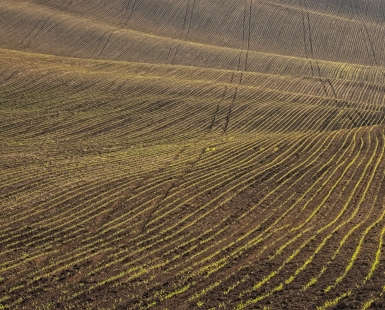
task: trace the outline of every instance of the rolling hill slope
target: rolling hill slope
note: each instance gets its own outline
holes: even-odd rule
[[[330,1],[300,0],[232,0],[96,0],[5,0],[0,2],[0,293],[0,309],[384,309],[385,157],[385,26],[385,2],[375,0]]]

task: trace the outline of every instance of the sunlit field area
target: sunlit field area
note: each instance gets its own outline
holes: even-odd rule
[[[0,0],[0,309],[163,309],[278,309],[385,309],[385,0]]]

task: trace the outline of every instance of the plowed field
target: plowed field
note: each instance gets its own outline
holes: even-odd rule
[[[0,309],[385,309],[385,0],[0,0]]]

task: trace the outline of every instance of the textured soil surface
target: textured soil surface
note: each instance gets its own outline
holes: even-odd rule
[[[385,47],[385,2],[370,0],[92,0],[1,0],[0,8],[0,309],[378,309],[385,309]]]

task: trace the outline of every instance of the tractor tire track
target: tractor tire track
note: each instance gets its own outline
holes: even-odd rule
[[[49,17],[45,17],[45,16],[39,20],[35,25],[33,28],[23,40],[22,38],[21,44],[23,45],[25,44],[25,47],[29,47],[32,40],[36,38],[44,27],[50,18],[50,15]],[[36,30],[37,30],[34,36],[31,35],[36,31],[34,30]],[[42,23],[39,29],[39,24],[42,22]],[[27,39],[29,41],[26,43],[24,43]]]
[[[64,6],[62,6],[61,5],[60,10],[67,10],[69,6],[70,7],[73,3],[73,0],[68,0],[70,1],[64,0]]]
[[[191,27],[191,23],[194,12],[196,0],[193,0],[193,2],[190,10],[190,6],[191,0],[188,0],[184,17],[183,22],[182,30],[179,36],[179,40],[182,40],[183,36],[183,34],[185,30],[187,24],[187,32],[183,40],[183,41],[187,41],[189,36]],[[179,42],[176,48],[171,61],[171,65],[175,64],[176,57],[179,52],[181,44]],[[167,55],[166,62],[167,64],[167,59],[168,57]]]
[[[134,0],[132,6],[131,11],[130,9],[130,13],[127,18],[124,24],[121,28],[126,27],[128,24],[135,10],[137,4],[137,0]],[[131,1],[129,1],[124,14],[123,16],[125,16],[128,10],[129,5]]]
[[[372,40],[371,39],[368,29],[366,24],[362,22],[363,29],[365,30],[365,34],[367,39],[369,43],[369,47],[371,52],[371,54],[373,58],[374,65],[378,67],[382,75],[385,77],[385,73],[382,69],[380,64],[379,63],[377,59],[377,57]],[[369,54],[369,51],[368,52]]]
[[[99,58],[102,54],[110,41],[110,40],[112,36],[113,32],[110,32],[109,35],[100,51],[96,57],[96,59],[100,59]]]
[[[233,97],[231,102],[229,106],[228,112],[225,119],[225,123],[223,129],[223,133],[226,133],[228,128],[231,116],[233,106],[235,102],[237,95],[238,91],[238,87],[235,87],[235,89]]]
[[[127,3],[127,4],[123,10],[123,17],[125,17],[129,9],[131,2],[131,0],[128,0]],[[121,12],[120,10],[119,14]]]
[[[138,181],[136,185],[122,192],[123,196],[118,199],[110,205],[110,211],[104,215],[103,219],[100,220],[98,224],[98,229],[101,229],[109,220],[118,211],[120,206],[128,199],[150,179],[166,169],[179,158],[181,154],[185,151],[187,147],[185,146],[179,150],[171,160],[161,167],[154,171],[151,171],[144,175],[142,179]]]
[[[176,178],[172,184],[168,187],[165,193],[150,212],[148,216],[147,215],[146,220],[140,230],[140,234],[144,233],[153,216],[160,207],[163,201],[168,197],[170,192],[175,188],[178,183],[184,180],[185,176],[193,170],[197,163],[201,160],[202,156],[205,152],[205,148],[203,148],[196,158],[190,165],[180,176]]]
[[[305,53],[305,57],[310,60],[309,61],[311,70],[311,76],[314,76],[314,71],[312,61],[309,57],[308,46],[307,42],[306,27],[304,13],[305,12],[301,11],[302,22],[303,28],[303,38]]]
[[[249,53],[251,33],[251,28],[252,2],[254,0],[250,0],[249,13],[248,10],[247,0],[245,0],[244,7],[244,11],[242,25],[242,45],[243,47],[246,37],[246,33],[247,31],[247,47],[245,56],[244,65],[243,71],[247,71],[248,53]],[[237,97],[238,91],[238,87],[235,87],[233,97],[229,106],[227,114],[225,118],[225,122],[223,128],[223,135],[227,132],[231,117],[232,109]],[[243,72],[240,72],[241,70],[242,51],[240,51],[238,59],[237,70],[241,74],[237,85],[241,85],[243,78]],[[230,82],[232,85],[235,77],[235,72],[233,71]],[[246,32],[247,16],[248,16],[248,27]]]
[[[252,10],[253,0],[251,0],[250,3],[249,11],[248,28],[247,46],[247,50],[245,58],[244,72],[248,70],[248,61],[250,49],[251,33],[251,28]]]
[[[310,51],[311,59],[315,62],[317,70],[317,74],[319,78],[321,83],[326,97],[330,97],[326,87],[325,81],[321,77],[321,72],[320,67],[318,62],[314,56],[314,51],[312,33],[309,11],[307,7],[307,0],[304,0],[304,4],[305,8],[308,33]],[[327,117],[321,126],[321,130],[325,130],[330,129],[329,126],[333,121],[339,113],[339,110],[335,109],[331,115]],[[335,88],[329,78],[325,78],[327,84],[332,92],[332,96],[334,99],[335,103],[337,103],[337,94]],[[354,127],[357,127],[357,123],[352,116],[348,112],[348,117],[351,121]],[[306,46],[306,32],[304,28],[304,41]],[[306,23],[303,16],[303,27]],[[311,69],[312,75],[314,74],[312,64]],[[307,49],[305,46],[306,53],[307,55]]]
[[[318,61],[315,59],[314,54],[313,42],[311,25],[310,20],[310,16],[309,11],[307,7],[307,0],[304,0],[304,4],[306,15],[306,22],[304,20],[304,28],[306,23],[307,24],[308,37],[310,52],[311,59],[315,62],[317,69],[318,76],[319,78],[321,77],[321,73]],[[328,93],[324,82],[321,78],[320,81],[322,84],[325,95],[328,96]],[[313,69],[312,67],[312,74],[314,74]]]
[[[189,36],[191,27],[191,23],[195,8],[196,0],[193,0],[191,12],[188,24],[187,31],[185,39],[185,41],[187,41]]]
[[[213,127],[217,117],[218,113],[219,113],[220,105],[223,101],[226,95],[227,91],[227,86],[225,86],[224,91],[220,100],[219,103],[218,103],[215,111],[211,122],[209,128],[209,132],[212,131]]]
[[[156,204],[152,210],[150,211],[148,216],[146,216],[146,220],[143,225],[141,229],[139,234],[143,234],[148,225],[156,212],[160,207],[162,202],[168,197],[171,190],[175,188],[177,184],[184,180],[185,176],[190,173],[201,159],[205,151],[204,147],[200,152],[197,157],[185,171],[177,178],[175,180],[167,189],[162,197]],[[220,108],[220,104],[224,99],[226,95],[227,91],[227,87],[226,85],[221,99],[217,105],[214,114],[207,131],[200,137],[196,143],[201,142],[211,131],[212,133],[213,127],[215,122]],[[175,161],[179,156],[181,154],[186,150],[187,146],[179,152],[174,160]]]
[[[183,24],[181,34],[180,32],[179,39],[181,39],[182,38],[185,27],[187,20],[190,3],[190,0],[188,0],[186,8],[185,13],[183,20]],[[177,48],[176,46],[175,51],[172,57],[171,64],[172,65],[174,65],[176,56],[178,54],[180,46],[180,43],[178,43]],[[166,64],[167,63],[168,55],[166,60]],[[170,50],[171,51],[172,48],[170,48]],[[169,55],[171,53],[169,51]]]

